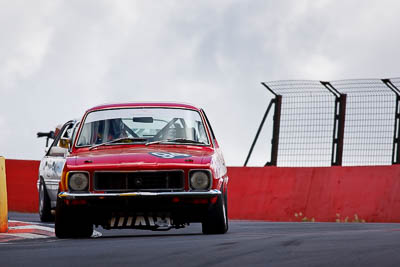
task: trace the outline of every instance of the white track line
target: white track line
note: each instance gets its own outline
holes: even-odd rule
[[[15,220],[8,220],[8,222],[21,223],[27,224],[40,225],[44,223],[36,222],[23,221]]]
[[[46,231],[53,232],[55,232],[54,228],[48,227],[37,225],[25,225],[23,226],[13,226],[8,228],[11,229],[34,229]]]
[[[17,230],[26,229],[32,229],[46,231],[53,233],[55,232],[54,228],[40,225],[40,223],[33,222],[29,222],[13,220],[9,220],[9,222],[16,223],[20,223],[27,224],[29,225],[10,226],[9,229]],[[44,238],[48,238],[53,236],[42,235],[40,234],[26,233],[5,233],[1,235],[3,235],[12,236],[29,239]],[[93,230],[92,238],[97,238],[102,236],[102,233],[95,230]]]
[[[36,234],[28,233],[7,233],[8,236],[14,236],[26,239],[36,239],[45,238],[49,238],[50,236]]]

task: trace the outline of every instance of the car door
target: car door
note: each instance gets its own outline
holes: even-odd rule
[[[66,140],[71,140],[72,135],[73,131],[76,121],[70,121],[65,123],[58,134],[55,139],[41,163],[40,172],[50,198],[52,207],[55,207],[59,183],[66,160],[66,157],[68,153],[68,149],[63,146]]]

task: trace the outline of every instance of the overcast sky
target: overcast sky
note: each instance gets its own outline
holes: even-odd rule
[[[171,101],[188,102],[204,108],[210,119],[225,156],[228,165],[242,165],[271,96],[260,84],[261,81],[289,79],[335,80],[340,79],[398,77],[400,73],[400,1],[393,0],[367,1],[312,0],[280,1],[230,1],[226,0],[194,1],[135,1],[99,0],[37,1],[0,0],[0,154],[7,158],[28,159],[40,159],[44,153],[45,139],[36,139],[36,132],[48,130],[72,118],[80,118],[86,109],[101,103],[125,101]]]

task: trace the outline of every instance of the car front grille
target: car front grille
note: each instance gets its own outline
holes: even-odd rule
[[[184,172],[180,170],[172,171],[153,171],[119,172],[94,172],[94,190],[103,191],[148,191],[165,190],[169,191],[174,190],[184,190]]]

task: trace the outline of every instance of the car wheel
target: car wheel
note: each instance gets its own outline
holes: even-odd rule
[[[39,188],[39,216],[41,221],[44,222],[50,222],[54,221],[54,217],[51,213],[51,206],[50,199],[47,192],[46,188],[43,181],[40,181]]]
[[[93,233],[93,224],[89,220],[87,213],[83,210],[75,207],[71,207],[65,204],[61,198],[57,198],[56,210],[55,223],[55,235],[59,238],[89,238]]]
[[[202,223],[202,230],[203,234],[225,234],[228,230],[227,203],[226,205],[227,199],[227,193],[218,197],[217,202],[209,207],[206,217]]]

